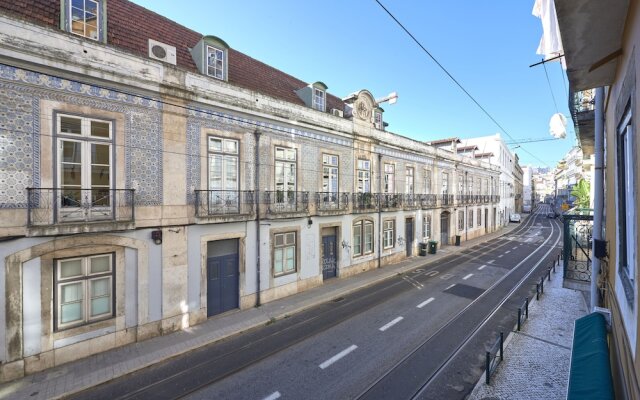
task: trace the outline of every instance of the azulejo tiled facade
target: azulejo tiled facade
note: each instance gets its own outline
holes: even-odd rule
[[[126,168],[126,189],[136,189],[136,204],[150,206],[162,204],[162,154],[163,150],[162,133],[162,106],[160,102],[115,91],[63,79],[54,76],[27,71],[5,65],[0,65],[0,124],[2,143],[5,151],[0,156],[0,169],[5,185],[0,186],[0,208],[27,208],[25,187],[40,187],[40,135],[53,135],[53,132],[39,132],[39,99],[54,100],[77,105],[89,106],[96,109],[119,112],[125,114],[125,143],[116,143],[116,152],[124,151]]]

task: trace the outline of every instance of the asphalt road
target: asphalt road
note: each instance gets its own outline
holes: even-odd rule
[[[152,398],[167,399],[186,397],[194,399],[352,399],[465,398],[484,371],[484,350],[492,345],[500,331],[508,332],[515,325],[517,308],[526,296],[532,296],[535,283],[557,254],[561,231],[558,222],[546,218],[546,206],[542,206],[510,234],[473,247],[429,266],[400,275],[267,326],[255,329],[86,391],[74,397],[80,399]]]

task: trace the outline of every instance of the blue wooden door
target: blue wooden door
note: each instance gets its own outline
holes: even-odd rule
[[[323,279],[329,279],[337,276],[337,264],[336,243],[337,239],[335,235],[333,236],[322,236],[323,252],[322,266],[323,272]]]
[[[239,258],[237,253],[233,254],[207,258],[207,315],[208,317],[222,313],[239,307]]]

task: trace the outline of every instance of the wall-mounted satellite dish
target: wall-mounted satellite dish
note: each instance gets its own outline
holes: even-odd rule
[[[551,118],[549,124],[550,129],[550,133],[553,137],[558,139],[562,139],[566,137],[566,132],[567,120],[565,116],[560,113],[555,113]]]

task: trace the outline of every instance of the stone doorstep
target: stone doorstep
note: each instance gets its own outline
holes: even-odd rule
[[[193,341],[193,345],[183,347],[177,352],[166,355],[160,355],[152,360],[145,356],[147,360],[127,370],[123,368],[113,369],[111,374],[103,374],[99,378],[96,373],[93,383],[86,379],[77,379],[83,384],[72,388],[67,387],[61,388],[67,392],[53,394],[52,399],[60,399],[80,392],[93,387],[130,374],[153,365],[170,359],[237,334],[260,326],[265,324],[273,319],[277,320],[303,311],[339,296],[343,296],[372,285],[398,274],[420,267],[431,264],[445,257],[456,253],[467,247],[485,242],[508,234],[518,226],[507,226],[498,231],[464,242],[467,246],[449,246],[453,251],[438,254],[427,257],[416,256],[412,259],[402,261],[393,266],[382,268],[384,272],[367,279],[366,275],[369,271],[359,274],[347,279],[355,278],[354,283],[360,276],[360,284],[356,283],[339,288],[331,289],[324,295],[320,293],[297,307],[289,309],[274,304],[278,302],[285,302],[296,296],[295,294],[266,304],[261,307],[264,317],[259,317],[254,323],[244,325],[242,321],[233,324],[238,328],[231,329],[227,326],[226,333],[212,337],[204,342]],[[38,390],[32,386],[40,386],[43,382],[37,382],[21,387],[22,391],[29,392],[27,396]],[[108,352],[102,353],[105,358],[102,362],[108,362]],[[309,290],[320,290],[328,286],[320,286]],[[139,346],[144,346],[145,341],[133,343]],[[73,368],[73,362],[69,362],[66,367]],[[241,311],[230,315],[241,315]],[[274,308],[274,311],[270,311],[265,308]],[[380,270],[374,268],[371,272]],[[47,373],[46,370],[38,373]]]

